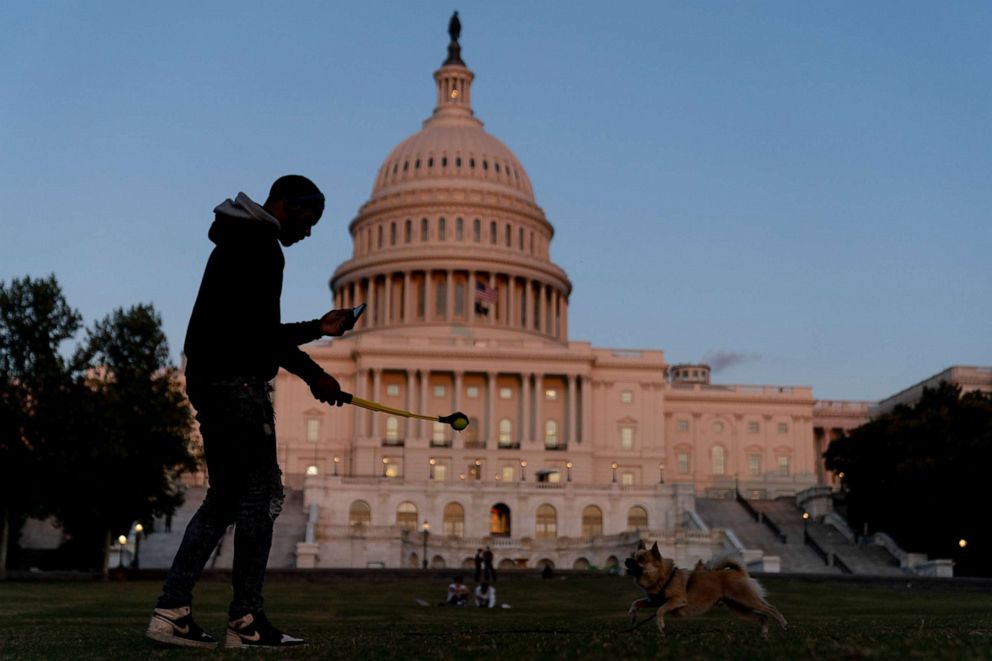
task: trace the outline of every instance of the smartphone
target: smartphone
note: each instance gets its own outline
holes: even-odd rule
[[[362,303],[352,309],[352,324],[356,323],[367,307],[365,303]]]

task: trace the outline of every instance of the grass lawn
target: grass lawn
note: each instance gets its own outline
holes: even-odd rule
[[[721,607],[700,618],[668,621],[668,635],[663,639],[651,622],[630,633],[625,613],[630,601],[640,596],[628,578],[576,577],[548,579],[507,575],[497,583],[499,602],[512,604],[512,609],[459,609],[417,606],[417,597],[435,604],[444,597],[446,582],[415,577],[404,580],[320,582],[270,581],[266,589],[268,613],[278,627],[311,640],[309,649],[278,653],[187,650],[159,647],[142,636],[159,585],[158,581],[92,582],[0,582],[0,659],[181,659],[265,657],[301,659],[514,659],[845,659],[992,659],[992,594],[934,589],[908,584],[896,588],[844,583],[810,583],[784,578],[763,578],[769,597],[791,623],[787,633],[773,627],[770,641],[763,641],[756,626],[736,620]],[[229,587],[213,580],[198,585],[195,612],[198,622],[222,639]]]

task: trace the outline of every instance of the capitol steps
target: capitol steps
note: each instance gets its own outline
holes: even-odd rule
[[[140,552],[141,567],[147,569],[168,569],[180,544],[187,525],[203,501],[206,491],[206,487],[191,487],[186,491],[184,504],[174,513],[170,532],[165,530],[164,519],[157,519],[152,533],[148,534],[142,542]],[[304,507],[302,491],[287,489],[282,512],[276,520],[268,565],[271,568],[294,568],[296,564],[296,544],[304,539],[307,515]],[[232,527],[223,537],[217,549],[206,564],[206,568],[230,569],[233,561],[234,536]]]

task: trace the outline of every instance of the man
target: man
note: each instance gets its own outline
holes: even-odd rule
[[[484,582],[476,587],[474,592],[475,598],[475,603],[477,607],[491,608],[495,608],[496,604],[495,588]]]
[[[474,578],[477,585],[480,581],[482,572],[482,549],[478,548],[475,554],[474,559]]]
[[[464,584],[462,575],[458,575],[453,578],[453,582],[448,587],[446,601],[443,605],[462,607],[466,606],[469,593],[468,587]]]
[[[216,244],[209,258],[188,327],[185,343],[187,394],[198,415],[209,479],[207,496],[187,527],[146,632],[147,637],[163,643],[192,647],[216,647],[217,642],[194,622],[191,615],[192,590],[203,568],[228,526],[235,524],[232,595],[225,647],[291,647],[307,645],[305,640],[285,634],[271,624],[263,611],[262,587],[275,523],[284,497],[277,457],[270,383],[280,366],[305,380],[317,400],[341,406],[339,383],[297,347],[323,336],[340,336],[354,324],[350,310],[333,310],[316,320],[292,324],[280,323],[280,301],[284,261],[282,249],[307,238],[324,211],[324,197],[313,181],[298,175],[287,175],[274,182],[264,205],[260,206],[243,193],[218,205],[208,237]]]

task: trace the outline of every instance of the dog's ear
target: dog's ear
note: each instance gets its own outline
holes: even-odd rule
[[[658,548],[657,542],[655,542],[651,548],[651,552],[655,559],[660,561],[662,557]]]
[[[641,550],[645,549],[646,547],[645,543],[643,539],[640,539],[638,543],[636,550],[640,551]]]

